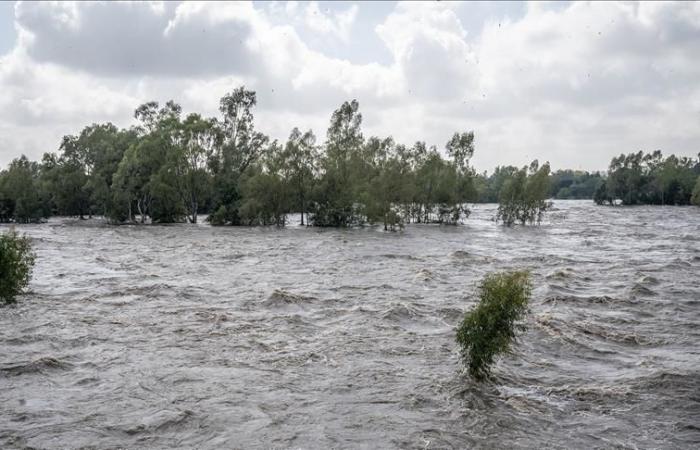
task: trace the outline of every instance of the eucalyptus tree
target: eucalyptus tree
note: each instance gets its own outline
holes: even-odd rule
[[[353,176],[360,175],[352,170],[358,166],[364,140],[361,130],[362,116],[359,111],[359,104],[355,99],[350,102],[344,102],[332,115],[325,145],[325,153],[320,161],[321,174],[314,191],[314,201],[311,219],[314,226],[346,226],[361,223],[363,219],[354,194],[356,193]]]
[[[271,225],[284,226],[292,203],[292,195],[289,174],[289,166],[286,153],[281,145],[274,140],[264,151],[259,159],[251,165],[249,170],[245,173],[241,184],[242,198],[240,209],[240,215],[241,223],[245,225]]]
[[[461,200],[460,193],[459,174],[454,163],[446,160],[442,157],[435,147],[431,147],[416,174],[418,188],[417,193],[417,198],[422,214],[420,221],[427,223],[433,222],[440,223],[455,223],[459,220],[461,209],[459,205]]]
[[[136,142],[137,136],[136,130],[129,129],[121,130],[109,122],[105,124],[94,124],[82,130],[79,137],[79,144],[86,147],[90,168],[87,184],[90,193],[91,209],[95,212],[106,216],[111,206],[112,198],[111,186],[116,172],[125,152],[129,146]]]
[[[242,86],[221,98],[219,108],[223,118],[221,122],[221,144],[217,146],[216,151],[210,161],[210,167],[213,173],[215,196],[213,207],[214,213],[209,217],[213,225],[231,224],[235,225],[240,224],[239,208],[241,199],[240,190],[240,179],[251,164],[259,157],[269,140],[265,135],[254,130],[254,119],[252,111],[257,102],[255,92],[247,90]]]
[[[692,195],[691,202],[693,205],[700,206],[700,176],[699,176],[696,181],[693,191]]]
[[[286,169],[290,193],[293,199],[295,206],[301,214],[301,225],[304,225],[304,217],[307,212],[307,207],[310,195],[313,189],[318,156],[316,149],[316,138],[311,129],[302,134],[300,130],[295,127],[291,132],[284,149],[284,159],[286,163]]]
[[[211,192],[211,183],[209,169],[209,164],[215,152],[220,146],[222,139],[221,129],[216,119],[204,119],[198,114],[194,113],[189,115],[179,126],[177,133],[178,138],[172,147],[173,154],[171,160],[174,170],[174,179],[178,193],[184,206],[188,220],[192,223],[197,223],[198,213],[203,201],[207,200]]]
[[[174,203],[179,201],[172,176],[175,172],[165,166],[172,154],[172,147],[181,141],[178,133],[181,111],[181,106],[169,100],[162,109],[157,102],[149,102],[137,107],[134,116],[142,122],[137,128],[138,138],[126,150],[113,177],[112,188],[112,205],[108,214],[116,221],[133,220],[137,212],[142,223],[149,217],[155,221],[166,222],[176,220],[182,211]]]
[[[11,221],[22,223],[36,222],[48,216],[50,212],[39,188],[40,167],[38,163],[30,161],[23,155],[11,162],[8,168],[0,177],[0,197],[2,212],[0,213],[3,221]]]
[[[54,167],[54,172],[47,176],[53,181],[51,189],[54,194],[54,201],[60,215],[78,216],[82,219],[87,215],[92,215],[91,203],[90,199],[92,195],[91,188],[89,181],[92,169],[92,160],[77,136],[64,136],[59,149],[61,153],[58,160],[58,164]]]
[[[110,122],[103,124],[93,124],[84,128],[78,136],[65,136],[60,149],[62,153],[57,164],[61,167],[54,167],[58,178],[70,178],[69,186],[64,188],[70,189],[78,194],[73,201],[68,202],[74,204],[63,213],[72,214],[77,210],[80,215],[84,214],[86,208],[88,213],[96,212],[106,215],[111,206],[112,196],[111,187],[114,176],[127,148],[137,140],[137,134],[135,130],[120,130]]]
[[[371,138],[366,145],[372,149],[373,158],[371,166],[373,170],[366,195],[366,214],[370,222],[382,223],[385,231],[389,230],[393,231],[397,228],[403,228],[406,219],[405,206],[411,199],[411,167],[405,157],[405,147],[395,145],[391,138],[385,139]]]
[[[450,223],[457,223],[460,219],[462,215],[468,216],[470,212],[465,203],[476,200],[476,192],[474,186],[474,170],[470,167],[469,162],[474,153],[474,133],[472,131],[460,133],[455,132],[451,139],[447,142],[446,147],[447,154],[451,157],[455,172],[455,192],[453,202],[450,213]]]
[[[541,166],[536,159],[530,165],[522,168],[505,181],[499,195],[499,205],[496,218],[508,227],[518,222],[522,224],[539,224],[547,210],[551,209],[552,203],[547,200],[549,193],[549,181],[550,167],[548,162]]]
[[[613,158],[610,164],[607,180],[604,187],[599,187],[594,199],[598,204],[609,203],[614,203],[614,199],[619,199],[624,205],[647,204],[660,204],[685,205],[691,202],[693,188],[700,171],[700,159],[696,160],[686,157],[677,157],[673,155],[664,158],[660,150],[645,154],[641,152],[626,154],[622,154]]]

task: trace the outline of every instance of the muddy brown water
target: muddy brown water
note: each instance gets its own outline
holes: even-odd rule
[[[492,222],[495,205],[477,205],[464,226],[410,225],[401,233],[386,233],[378,229],[324,230],[309,228],[213,228],[205,225],[113,226],[55,218],[46,224],[17,227],[32,238],[38,257],[30,292],[15,305],[0,308],[0,448],[696,448],[700,443],[700,208],[669,207],[604,208],[587,201],[559,201],[543,226],[506,229]],[[527,328],[513,354],[498,361],[493,382],[476,384],[462,373],[454,333],[461,316],[475,304],[475,285],[487,272],[512,268],[531,269],[535,286]]]

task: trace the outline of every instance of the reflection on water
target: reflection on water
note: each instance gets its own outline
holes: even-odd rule
[[[385,233],[377,229],[323,230],[292,226],[286,229],[211,228],[203,225],[105,227],[57,218],[46,225],[20,227],[33,238],[39,256],[31,291],[15,306],[0,309],[0,447],[22,447],[275,448],[462,448],[467,447],[552,448],[670,448],[695,447],[700,438],[700,209],[677,207],[601,208],[586,202],[558,202],[550,220],[541,227],[505,229],[490,221],[496,207],[479,204],[464,227],[411,225],[402,233]],[[535,288],[528,328],[513,356],[498,362],[495,382],[477,385],[461,373],[453,328],[473,302],[474,286],[485,273],[506,268],[531,268]]]

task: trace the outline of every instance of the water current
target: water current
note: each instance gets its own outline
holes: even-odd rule
[[[492,222],[496,205],[477,205],[463,226],[410,225],[401,233],[382,232],[379,228],[346,229],[210,227],[206,225],[108,226],[99,222],[57,218],[45,224],[17,227],[31,237],[38,257],[29,292],[11,306],[0,308],[0,448],[569,448],[698,448],[700,444],[700,207],[597,207],[589,201],[558,201],[543,226],[506,229]],[[531,269],[535,286],[527,326],[512,354],[498,361],[492,382],[476,383],[463,373],[454,337],[460,318],[475,304],[477,283],[487,272],[516,268]]]

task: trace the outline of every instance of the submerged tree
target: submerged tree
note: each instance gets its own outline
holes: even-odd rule
[[[15,301],[15,297],[23,291],[28,285],[35,260],[35,256],[32,250],[30,240],[25,236],[20,236],[15,230],[0,234],[0,301],[7,303],[11,303]]]
[[[214,191],[213,195],[212,214],[208,220],[214,225],[223,225],[228,224],[237,225],[241,224],[239,209],[241,204],[240,182],[249,166],[258,159],[268,142],[267,136],[255,131],[252,110],[256,106],[257,101],[255,92],[241,87],[221,98],[219,109],[223,116],[221,124],[221,143],[210,161],[210,167],[212,171]]]
[[[364,179],[366,175],[357,169],[362,169],[361,156],[364,139],[361,129],[362,118],[357,100],[345,103],[333,113],[327,133],[327,138],[325,146],[326,151],[320,162],[321,174],[314,191],[314,200],[311,210],[311,223],[316,226],[328,226],[341,227],[361,223],[363,218],[355,195],[360,185],[359,181]]]
[[[175,174],[175,186],[185,210],[190,223],[197,223],[198,213],[202,205],[211,196],[211,177],[208,171],[208,165],[221,142],[222,136],[217,121],[213,119],[204,119],[198,114],[194,113],[189,115],[180,125],[181,142],[173,147],[173,155],[171,159]]]
[[[504,183],[499,195],[499,207],[497,213],[497,220],[502,221],[504,225],[511,226],[517,222],[524,224],[539,224],[547,210],[551,207],[552,203],[547,200],[549,193],[549,178],[550,168],[548,162],[540,167],[536,159],[528,167],[524,167],[513,174]]]
[[[40,182],[41,172],[41,167],[38,163],[30,161],[23,155],[11,162],[8,169],[0,174],[0,219],[5,222],[10,221],[21,223],[37,222],[50,215],[50,210],[47,199]]]
[[[317,164],[318,156],[316,150],[316,138],[311,129],[302,134],[298,128],[294,128],[290,134],[284,149],[284,154],[285,170],[287,173],[288,186],[292,200],[295,209],[301,213],[301,225],[305,224],[304,217],[307,212],[308,208],[309,199],[313,190],[317,168]]]
[[[457,330],[456,339],[459,345],[463,361],[470,375],[479,381],[488,377],[492,366],[498,356],[509,351],[516,338],[516,331],[522,331],[526,328],[521,322],[527,310],[532,288],[528,271],[514,271],[487,275],[483,280],[479,288],[479,302],[476,307],[466,314]]]
[[[692,196],[692,200],[691,201],[693,205],[700,206],[700,177],[698,177],[697,181],[696,181]]]
[[[597,191],[594,200],[599,204],[615,204],[615,200],[619,200],[623,205],[652,204],[663,205],[686,205],[691,203],[693,188],[700,173],[700,158],[696,161],[691,158],[672,155],[664,158],[660,150],[645,154],[641,152],[620,155],[611,160],[606,184]]]

